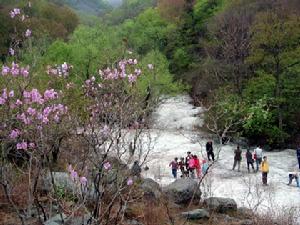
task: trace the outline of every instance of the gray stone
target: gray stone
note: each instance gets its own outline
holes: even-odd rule
[[[252,220],[248,219],[244,220],[242,220],[239,225],[254,225],[254,222]]]
[[[66,190],[71,192],[76,190],[76,185],[71,179],[69,174],[65,172],[52,172],[53,179],[56,186],[63,188]],[[53,188],[52,182],[52,178],[50,173],[49,173],[44,176],[43,175],[42,184],[41,190],[49,192],[54,189]]]
[[[191,220],[204,219],[209,219],[210,217],[210,216],[209,212],[205,209],[197,209],[190,211],[181,213],[182,216],[186,218]]]
[[[204,204],[207,205],[208,209],[217,212],[222,213],[226,213],[232,211],[237,211],[237,204],[235,201],[235,200],[229,198],[211,197],[204,200]]]
[[[145,178],[147,179],[143,179],[141,186],[141,188],[144,192],[144,196],[147,198],[152,199],[159,199],[161,196],[161,189],[158,183],[153,180],[149,178]]]
[[[88,201],[92,201],[95,199],[96,195],[94,186],[91,184],[87,187],[86,187],[82,190],[80,186],[73,181],[72,180],[69,174],[65,172],[53,172],[52,175],[54,180],[54,184],[59,188],[63,189],[66,192],[75,192],[79,190],[83,192],[86,196]],[[52,179],[50,173],[49,173],[43,177],[42,181],[41,190],[44,191],[49,192],[53,190]]]
[[[60,215],[61,214],[58,214],[54,216],[49,219],[45,222],[44,221],[44,225],[59,225],[63,224],[62,218],[64,220],[68,217],[64,214]]]
[[[242,214],[243,216],[252,217],[253,213],[254,212],[250,209],[245,207],[239,207],[238,210],[239,214]]]
[[[195,180],[187,178],[188,179],[178,179],[172,183],[167,186],[163,188],[163,192],[173,201],[178,204],[184,204],[189,203],[193,196],[194,194],[194,199],[200,199],[201,195],[201,192],[198,186],[198,184]]]
[[[129,225],[143,225],[143,224],[133,219],[134,220],[128,220],[127,223]]]
[[[90,217],[87,213],[86,215],[82,216],[77,216],[72,218],[66,222],[65,221],[65,225],[86,225]]]

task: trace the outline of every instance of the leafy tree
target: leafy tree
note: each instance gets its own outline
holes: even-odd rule
[[[287,15],[283,15],[273,12],[267,12],[259,14],[256,18],[256,21],[252,31],[251,50],[251,55],[249,58],[249,62],[256,66],[257,69],[271,75],[275,78],[274,97],[276,116],[279,130],[283,132],[285,128],[285,120],[287,119],[284,112],[292,108],[288,108],[287,99],[288,96],[286,90],[287,86],[285,85],[287,80],[299,76],[298,74],[291,71],[295,70],[298,71],[300,62],[298,58],[300,51],[300,17],[294,14]],[[279,141],[283,142],[284,138],[282,136]]]

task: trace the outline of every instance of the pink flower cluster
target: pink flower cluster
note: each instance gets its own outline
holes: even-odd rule
[[[33,32],[29,29],[27,29],[25,33],[25,37],[30,37],[32,33]]]
[[[33,143],[29,143],[23,140],[23,141],[19,143],[18,142],[16,146],[18,150],[22,150],[20,149],[24,150],[33,149],[35,148],[35,144]]]
[[[17,129],[13,129],[15,130],[12,130],[9,136],[11,139],[16,139],[18,137],[20,137],[18,136],[22,133]]]
[[[20,67],[17,63],[12,62],[12,66],[10,67],[4,65],[3,67],[2,65],[2,70],[1,72],[2,76],[11,75],[15,77],[19,76],[26,77],[24,78],[28,77],[29,73],[29,66],[24,67]]]
[[[18,8],[14,8],[14,9],[9,12],[11,13],[9,13],[11,18],[15,18],[17,15],[21,15],[21,10]]]
[[[127,77],[129,82],[132,83],[136,82],[138,76],[139,77],[140,76],[142,72],[140,69],[136,69],[132,72],[128,74],[127,73],[127,68],[128,66],[137,65],[137,59],[131,59],[125,60],[126,59],[122,60],[118,63],[118,68],[113,69],[109,68],[108,68],[104,70],[99,70],[99,74],[102,79],[105,80],[111,80],[124,79]],[[90,82],[90,80],[89,80],[86,82]]]
[[[46,90],[43,95],[36,89],[32,89],[30,92],[26,91],[23,91],[23,96],[24,100],[27,104],[36,103],[43,104],[47,101],[51,100],[56,99],[58,98],[58,94],[54,89]]]
[[[0,105],[4,105],[9,99],[9,98],[13,98],[14,96],[14,92],[12,89],[9,93],[6,88],[2,90],[2,93],[0,97]]]
[[[70,71],[73,67],[74,66],[67,64],[65,61],[63,64],[59,65],[55,65],[55,67],[52,67],[48,65],[47,68],[46,72],[48,75],[52,75],[62,77],[68,77]]]
[[[78,182],[84,186],[87,186],[87,182],[88,182],[87,178],[83,176],[79,177],[78,173],[77,172],[76,170],[75,172],[75,168],[74,170],[71,164],[67,167],[69,168],[67,169],[73,182]]]
[[[37,109],[30,107],[28,107],[26,111],[20,114],[17,114],[17,118],[25,124],[27,125],[32,124],[33,120],[37,120],[39,122],[43,124],[47,124],[49,123],[51,118],[53,118],[54,121],[58,123],[59,122],[62,115],[66,114],[67,110],[67,107],[61,104],[53,104],[55,105],[48,106],[43,109],[44,110],[38,111]]]

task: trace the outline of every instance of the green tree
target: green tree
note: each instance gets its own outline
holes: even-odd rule
[[[252,30],[251,50],[251,54],[248,61],[258,69],[261,72],[272,75],[275,79],[274,95],[274,99],[277,122],[278,129],[283,132],[285,128],[285,111],[290,110],[288,108],[286,90],[287,86],[285,85],[289,79],[299,75],[292,72],[294,70],[299,70],[300,62],[298,58],[300,53],[300,17],[294,14],[284,15],[270,11],[269,12],[261,13],[257,15],[255,23]],[[284,137],[280,137],[279,142],[283,142]]]

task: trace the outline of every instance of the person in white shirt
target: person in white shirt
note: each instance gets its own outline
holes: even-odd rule
[[[258,144],[257,148],[254,149],[254,158],[256,162],[256,173],[259,169],[259,167],[262,161],[263,155],[263,151],[262,149]]]

